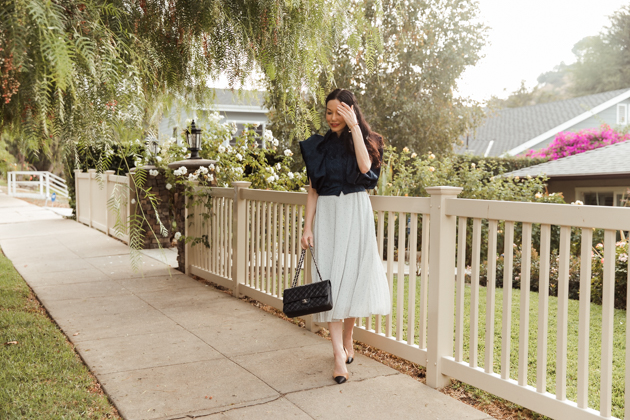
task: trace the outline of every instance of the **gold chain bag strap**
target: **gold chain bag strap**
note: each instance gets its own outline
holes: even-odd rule
[[[323,280],[314,256],[312,247],[309,244],[309,247],[320,281],[300,286],[297,286],[298,280],[305,256],[306,250],[302,249],[295,276],[293,280],[291,288],[284,290],[283,299],[283,311],[287,316],[292,318],[331,310],[333,306],[332,301],[332,292],[330,280]]]

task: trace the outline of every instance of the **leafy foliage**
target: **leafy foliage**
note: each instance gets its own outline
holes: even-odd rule
[[[0,104],[0,132],[25,139],[28,150],[50,157],[55,150],[61,149],[57,156],[82,156],[74,152],[76,142],[113,144],[122,140],[126,131],[140,131],[141,135],[153,129],[163,110],[163,99],[177,94],[189,103],[202,103],[209,99],[205,81],[225,74],[233,86],[239,86],[255,71],[260,71],[270,94],[269,99],[275,109],[291,116],[299,129],[312,114],[304,109],[302,93],[316,92],[320,71],[331,75],[328,54],[334,27],[343,27],[346,34],[357,36],[363,31],[361,16],[346,3],[336,0],[318,0],[237,2],[206,0],[195,2],[175,1],[167,2],[87,0],[8,0],[0,5],[0,88],[3,100]]]
[[[357,38],[340,30],[335,35],[329,59],[334,69],[331,84],[325,84],[330,77],[323,71],[320,78],[322,86],[346,88],[353,91],[367,120],[375,131],[383,135],[386,143],[398,148],[408,147],[418,153],[449,151],[460,136],[477,124],[482,118],[481,109],[474,102],[455,98],[452,93],[458,79],[466,67],[475,64],[480,57],[479,52],[485,40],[485,27],[476,21],[478,10],[476,2],[464,0],[428,1],[382,1],[382,10],[376,0],[356,1],[355,8],[364,10],[368,28],[380,28],[382,38],[376,36],[374,31],[367,31]],[[326,92],[322,90],[308,104],[311,111],[310,129],[322,132],[321,119],[325,106],[323,102]],[[281,113],[272,113],[272,128],[280,138],[286,138],[294,128],[292,117]],[[372,57],[370,45],[380,55]]]

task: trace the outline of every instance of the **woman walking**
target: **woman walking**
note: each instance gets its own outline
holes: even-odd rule
[[[371,131],[359,108],[354,95],[348,90],[336,89],[326,97],[326,121],[331,128],[324,136],[315,135],[300,143],[310,185],[307,201],[304,230],[301,242],[303,248],[314,247],[316,260],[324,279],[330,279],[332,287],[333,309],[313,315],[314,322],[328,322],[332,342],[334,359],[333,378],[340,385],[348,380],[347,364],[352,363],[354,356],[352,333],[356,318],[377,314],[385,315],[390,313],[391,305],[387,280],[377,248],[372,207],[366,190],[375,187],[379,176],[383,153],[383,141],[381,136]],[[318,278],[313,268],[313,280]]]

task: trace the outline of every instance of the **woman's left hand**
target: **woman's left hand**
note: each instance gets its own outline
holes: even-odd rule
[[[337,111],[344,119],[347,126],[351,128],[355,127],[358,123],[356,115],[352,107],[343,102],[340,102],[340,106]]]

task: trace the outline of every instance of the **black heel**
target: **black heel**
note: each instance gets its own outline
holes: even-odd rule
[[[342,374],[344,375],[334,376],[333,375],[333,379],[338,383],[336,384],[342,384],[348,381],[348,374]]]
[[[344,350],[346,353],[347,357],[346,364],[351,364],[353,362],[354,358],[349,356],[347,351],[344,346]]]

